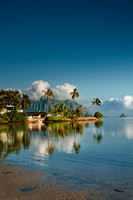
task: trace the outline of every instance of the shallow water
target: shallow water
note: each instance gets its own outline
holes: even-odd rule
[[[71,188],[79,186],[95,190],[106,190],[110,189],[112,190],[117,189],[121,191],[132,191],[133,187],[133,118],[106,118],[100,123],[55,123],[46,125],[42,124],[6,125],[0,125],[0,159],[1,165],[15,163],[33,168],[42,170],[49,173],[60,180],[67,184],[71,184]]]

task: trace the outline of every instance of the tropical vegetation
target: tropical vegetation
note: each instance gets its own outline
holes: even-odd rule
[[[1,89],[0,92],[0,110],[1,110],[7,107],[8,106],[13,106],[15,110],[24,109],[25,109],[25,110],[29,108],[30,100],[29,101],[29,96],[24,94],[21,94],[19,90],[14,90],[8,89],[10,90],[5,90]]]
[[[27,121],[27,117],[26,113],[17,112],[16,110],[12,110],[11,112],[3,113],[5,114],[0,114],[0,123],[7,123],[14,122],[12,123],[17,122],[26,122]]]
[[[83,116],[88,117],[90,116],[95,117],[99,119],[103,118],[103,115],[101,113],[97,112],[96,111],[97,106],[101,106],[101,100],[98,98],[94,98],[92,102],[92,106],[94,106],[94,109],[93,114],[91,114],[89,108],[87,113],[87,111],[83,106],[78,104],[75,100],[75,99],[79,97],[79,93],[76,87],[70,94],[72,100],[68,100],[62,101],[56,100],[55,97],[54,93],[51,89],[43,90],[41,91],[44,93],[44,97],[40,99],[42,105],[41,106],[39,101],[36,101],[36,110],[42,113],[43,112],[46,117],[46,121],[55,120],[72,119],[79,118]],[[17,120],[21,121],[25,121],[26,119],[25,115],[22,117],[23,114],[17,114],[16,110],[17,111],[20,109],[27,110],[29,111],[29,107],[33,107],[34,112],[35,110],[35,102],[31,101],[30,102],[29,96],[25,94],[21,94],[20,91],[16,90],[5,90],[1,89],[0,92],[0,110],[1,110],[6,107],[11,105],[15,110],[16,111],[10,113],[12,114],[5,114],[0,116],[0,122],[16,122]],[[42,106],[43,107],[44,107],[43,111],[41,111]],[[42,103],[46,101],[46,104]],[[14,117],[14,116],[16,113],[16,117]]]
[[[99,119],[102,119],[103,118],[103,114],[99,112],[97,112],[94,114],[94,118],[95,117]]]
[[[78,98],[79,97],[79,93],[77,89],[78,88],[74,88],[73,92],[70,92],[70,95],[74,102],[74,113],[75,111],[75,98]]]
[[[47,99],[47,113],[48,111],[49,105],[49,101],[51,101],[51,98],[55,98],[54,94],[52,90],[48,89],[47,91],[43,90],[41,91],[44,92],[44,97],[48,98]]]
[[[29,107],[30,102],[29,97],[28,95],[22,94],[17,90],[5,90],[1,89],[0,92],[0,109],[2,112],[4,108],[5,110],[8,106],[12,106],[13,110],[10,112],[6,112],[8,113],[0,112],[5,114],[0,114],[0,123],[17,122],[23,122],[27,121],[27,117],[26,113],[17,112],[19,111],[17,110],[24,109],[28,109]]]
[[[92,118],[94,116],[97,106],[101,106],[101,100],[98,99],[100,98],[94,98],[92,102],[92,106],[95,106],[94,111],[92,115]]]

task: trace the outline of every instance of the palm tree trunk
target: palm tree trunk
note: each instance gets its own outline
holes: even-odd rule
[[[47,113],[48,111],[48,96],[47,98]]]
[[[74,100],[74,114],[75,112],[75,98]]]
[[[93,117],[96,110],[97,105],[96,105],[94,110],[92,116]]]

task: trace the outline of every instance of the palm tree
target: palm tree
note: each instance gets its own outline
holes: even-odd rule
[[[67,105],[63,104],[60,104],[59,108],[59,112],[61,113],[62,117],[67,110]]]
[[[48,111],[49,103],[48,105],[50,99],[51,101],[51,98],[55,98],[54,94],[52,90],[48,89],[47,91],[43,90],[42,90],[44,93],[44,97],[48,98],[47,99],[47,113]]]
[[[26,111],[29,107],[30,102],[29,97],[28,95],[23,94],[22,97],[21,106],[22,104],[22,109],[26,109]]]
[[[59,109],[58,104],[54,104],[53,107],[53,111],[58,117]]]
[[[73,91],[74,92],[70,92],[70,96],[71,96],[74,102],[74,113],[75,111],[75,98],[78,98],[79,97],[79,93],[76,87]]]
[[[76,110],[76,115],[79,117],[81,117],[83,113],[82,114],[83,110],[83,109],[82,105],[79,105],[77,109]]]
[[[96,110],[97,105],[98,106],[101,106],[101,100],[98,99],[100,98],[94,98],[92,102],[92,106],[95,106],[94,111],[92,115],[92,117],[93,117]]]
[[[49,107],[48,112],[51,116],[53,112],[53,110],[54,109],[50,108]]]

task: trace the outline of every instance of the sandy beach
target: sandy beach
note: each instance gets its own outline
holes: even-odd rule
[[[48,174],[42,172],[38,170],[32,170],[30,169],[12,166],[3,166],[1,167],[0,168],[0,199],[3,200],[42,200],[46,199],[51,200],[88,200],[86,199],[95,200],[104,200],[111,199],[115,200],[122,199],[124,200],[126,194],[126,199],[132,199],[129,193],[129,195],[128,196],[126,192],[111,190],[113,191],[99,191],[85,190],[81,187],[77,187],[77,189],[75,190],[71,190],[70,186],[65,185],[65,183],[61,181],[54,177],[52,177]]]

